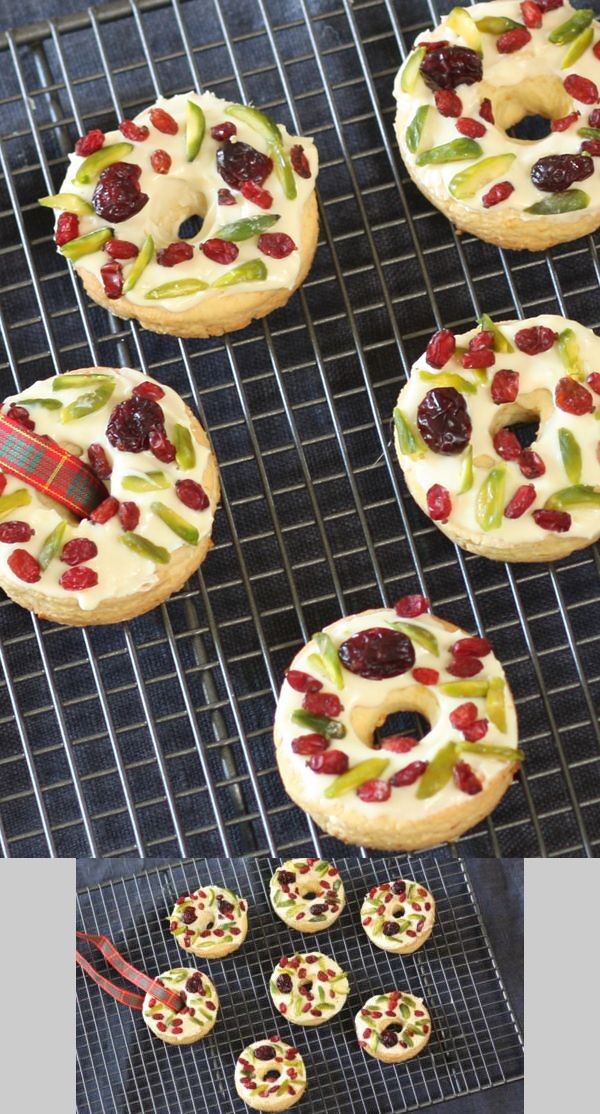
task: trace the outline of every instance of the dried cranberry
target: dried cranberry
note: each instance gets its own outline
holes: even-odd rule
[[[502,369],[495,373],[491,383],[491,394],[493,401],[497,404],[514,402],[518,394],[520,377],[518,372],[507,369]]]
[[[9,405],[5,415],[6,418],[28,430],[35,431],[35,423],[30,417],[29,412],[26,407],[14,403]]]
[[[383,738],[380,745],[382,749],[388,750],[395,753],[407,753],[420,743],[417,738],[406,736],[395,735]]]
[[[564,192],[575,182],[587,179],[594,171],[594,162],[589,156],[576,154],[547,155],[536,161],[531,171],[531,179],[536,188],[548,192]]]
[[[597,102],[599,98],[598,89],[597,85],[592,81],[582,76],[575,74],[569,74],[564,80],[564,86],[569,95],[579,102],[586,104],[593,104]]]
[[[90,539],[84,537],[70,539],[64,546],[60,558],[62,561],[70,566],[75,566],[84,562],[92,559],[96,556],[98,552],[96,544]]]
[[[456,93],[449,89],[442,89],[436,91],[434,95],[435,103],[438,110],[442,116],[456,118],[462,115],[462,102],[460,98]]]
[[[530,356],[535,356],[550,349],[556,341],[558,334],[548,327],[542,326],[533,326],[518,331],[514,338],[517,348],[524,353]]]
[[[141,169],[138,165],[122,162],[116,162],[102,171],[92,197],[92,204],[97,214],[111,223],[118,223],[128,219],[138,213],[147,203],[149,196],[141,192],[139,184]]]
[[[263,233],[258,238],[257,244],[258,248],[263,254],[276,259],[284,258],[290,255],[292,251],[296,250],[296,244],[290,236],[284,233]]]
[[[298,144],[292,146],[290,153],[290,159],[294,170],[299,177],[306,179],[311,178],[310,164],[302,146]]]
[[[398,616],[408,618],[416,617],[425,612],[429,609],[429,599],[420,594],[412,594],[400,598],[393,607]]]
[[[288,994],[292,992],[293,985],[291,977],[286,973],[281,973],[276,980],[276,984],[279,991],[284,994]]]
[[[472,702],[466,702],[461,704],[451,712],[449,718],[452,726],[461,731],[469,727],[477,720],[478,712],[477,706]]]
[[[204,255],[214,262],[224,265],[231,263],[236,259],[239,253],[239,249],[236,243],[223,240],[217,238],[213,238],[202,243],[201,248]]]
[[[98,582],[98,576],[96,571],[85,565],[78,565],[66,570],[59,579],[60,586],[67,590],[80,591],[88,589],[96,586]]]
[[[27,583],[34,583],[40,580],[41,576],[41,568],[37,560],[27,551],[23,549],[15,549],[9,556],[7,562],[8,565],[15,576]]]
[[[550,11],[555,10],[563,6],[565,0],[536,0],[536,2],[541,9],[543,13]]]
[[[119,517],[123,530],[128,531],[135,531],[139,523],[140,517],[140,510],[136,503],[132,501],[125,501],[120,504],[119,511]]]
[[[389,784],[393,787],[403,787],[412,785],[421,777],[427,768],[429,763],[426,761],[415,761],[398,771],[389,778]]]
[[[508,198],[514,191],[515,187],[508,181],[503,181],[491,187],[482,197],[482,203],[485,208],[490,208],[500,203]]]
[[[222,897],[220,895],[217,899],[218,910],[222,915],[227,916],[231,915],[234,911],[234,907],[232,903],[231,903]]]
[[[497,454],[504,460],[510,461],[515,460],[521,455],[522,449],[521,445],[516,435],[508,428],[500,429],[494,436],[493,441],[494,448]]]
[[[413,668],[413,676],[415,680],[418,683],[426,685],[436,685],[439,679],[439,672],[433,669],[420,667],[422,668]]]
[[[328,913],[328,907],[326,903],[317,903],[310,906],[309,910],[312,914],[316,916]]]
[[[430,40],[426,42],[423,42],[419,45],[425,48],[426,53],[430,53],[433,51],[441,49],[449,45],[449,40],[442,40],[434,41]]]
[[[495,121],[491,100],[488,98],[484,98],[480,104],[479,115],[489,123],[494,125]]]
[[[590,114],[588,118],[588,126],[594,128],[600,128],[600,108],[598,108],[593,110]],[[578,111],[575,115],[579,116]]]
[[[517,51],[523,48],[527,43],[531,41],[531,33],[525,28],[517,27],[500,34],[496,40],[496,48],[499,53],[504,54],[509,54]]]
[[[272,194],[268,191],[263,189],[252,180],[242,182],[240,189],[243,196],[261,208],[266,210],[271,208],[273,201]]]
[[[202,978],[200,974],[194,974],[186,981],[185,990],[190,994],[198,994],[198,992],[202,990]]]
[[[595,138],[583,141],[580,148],[581,152],[584,152],[592,157],[596,157],[600,156],[600,139]]]
[[[483,74],[481,57],[472,49],[456,46],[442,46],[428,52],[420,64],[420,72],[426,85],[433,90],[438,89],[453,89],[462,84],[470,85],[481,81]]]
[[[163,109],[157,107],[150,110],[150,120],[153,126],[162,133],[173,135],[178,133],[178,125],[174,118],[167,112]]]
[[[473,636],[459,639],[451,646],[451,653],[455,656],[467,656],[484,657],[492,652],[492,646],[489,640],[482,637]]]
[[[194,253],[194,249],[192,245],[183,241],[176,241],[157,252],[156,261],[159,265],[166,267],[172,267],[192,258]]]
[[[338,655],[343,665],[353,674],[370,679],[377,680],[398,676],[408,671],[414,665],[415,653],[412,643],[406,635],[399,631],[395,631],[388,628],[370,628],[354,634],[339,646]]]
[[[290,670],[286,672],[286,680],[294,690],[302,693],[317,692],[321,690],[323,686],[321,682],[309,674],[299,670]]]
[[[386,1047],[390,1048],[395,1047],[399,1040],[397,1033],[391,1029],[385,1029],[380,1036],[381,1043]]]
[[[158,383],[156,383],[150,380],[145,380],[133,388],[133,395],[136,396],[148,398],[158,401],[164,397],[165,393]]]
[[[79,220],[76,215],[68,212],[64,212],[59,215],[55,231],[54,239],[57,246],[62,246],[78,236],[79,234]]]
[[[213,139],[220,141],[228,140],[232,136],[237,134],[237,127],[232,121],[225,121],[210,128],[210,133]]]
[[[176,454],[176,449],[174,444],[168,439],[164,430],[155,428],[150,431],[148,438],[148,447],[154,456],[163,463],[171,463],[175,460]]]
[[[99,129],[91,129],[82,137],[76,141],[74,150],[76,155],[86,157],[94,153],[103,147],[105,138],[103,131]]]
[[[520,6],[523,20],[526,26],[531,29],[536,29],[541,27],[543,14],[540,6],[533,0],[523,0]]]
[[[479,673],[483,668],[483,664],[477,657],[465,655],[455,658],[447,667],[447,671],[452,675],[459,678],[469,678]]]
[[[123,272],[121,264],[115,260],[103,265],[100,270],[105,293],[109,299],[116,299],[121,296],[123,288]]]
[[[171,156],[163,149],[158,148],[152,152],[150,160],[152,168],[156,173],[163,175],[168,173],[172,164]]]
[[[11,520],[0,524],[0,542],[12,544],[18,542],[25,542],[29,541],[36,531],[27,523],[23,521]]]
[[[461,357],[461,365],[465,368],[479,368],[492,366],[495,362],[495,353],[490,349],[485,348],[464,353]]]
[[[274,1048],[269,1045],[262,1045],[254,1050],[254,1056],[261,1061],[267,1061],[275,1058],[276,1053]]]
[[[456,348],[456,343],[454,335],[449,329],[442,329],[433,334],[427,346],[425,355],[427,361],[430,366],[438,370],[444,367],[447,362],[452,358]]]
[[[446,488],[439,484],[434,484],[427,490],[427,508],[429,516],[433,521],[446,521],[451,513],[452,505],[450,494]]]
[[[323,753],[318,753],[311,756],[307,764],[312,771],[318,773],[337,775],[344,773],[348,769],[349,761],[347,754],[337,750],[328,750]]]
[[[566,532],[570,529],[571,523],[571,515],[563,511],[541,509],[533,512],[533,517],[537,525],[546,530],[557,532]]]
[[[527,479],[531,479],[536,478],[544,474],[546,470],[545,464],[539,454],[530,449],[524,449],[520,455],[519,460],[519,466],[522,473]]]
[[[106,430],[106,434],[110,444],[115,448],[121,451],[139,453],[149,448],[149,437],[152,430],[164,428],[164,417],[162,409],[154,400],[134,395],[129,399],[118,404],[112,411]]]
[[[104,524],[117,514],[119,507],[119,502],[114,496],[109,496],[101,502],[89,516],[90,520],[96,524]]]
[[[390,937],[396,935],[399,931],[399,924],[395,921],[386,921],[384,925],[382,930],[384,935]]]
[[[464,397],[453,387],[443,387],[429,390],[418,407],[417,420],[419,431],[425,443],[433,452],[443,454],[458,454],[469,444],[472,430],[472,424]]]
[[[242,141],[226,141],[217,151],[216,158],[218,172],[229,187],[236,189],[240,189],[243,182],[252,181],[261,187],[272,171],[273,165],[271,158]]]
[[[529,484],[527,485],[521,485],[516,491],[504,510],[504,516],[510,519],[520,518],[536,499],[536,491],[534,485]]]
[[[307,756],[321,753],[326,750],[330,744],[328,738],[318,733],[311,733],[293,739],[291,746],[294,753]]]
[[[467,117],[462,117],[457,120],[456,125],[457,130],[463,135],[467,136],[474,139],[480,138],[485,135],[487,130],[485,126],[475,119]]]
[[[306,692],[302,705],[304,709],[315,715],[322,715],[332,718],[338,717],[343,709],[341,702],[336,694],[331,694],[310,690]]]
[[[558,407],[565,412],[580,416],[584,414],[591,413],[594,409],[594,401],[591,392],[585,387],[572,378],[567,376],[560,379],[555,390],[555,400]]]
[[[371,779],[364,782],[357,790],[357,794],[362,801],[369,802],[382,802],[388,799],[391,795],[391,788],[388,782],[382,779]]]
[[[473,742],[483,739],[487,733],[489,724],[487,719],[483,718],[475,721],[464,729],[463,733],[466,740]]]
[[[278,881],[281,886],[290,885],[296,881],[296,875],[294,872],[288,871],[282,869],[278,871],[277,876]]]
[[[556,132],[562,132],[568,129],[572,124],[576,122],[580,115],[579,111],[575,111],[564,117],[555,119],[551,121],[551,131]]]
[[[591,372],[587,377],[586,381],[592,390],[595,394],[600,395],[600,372]]]
[[[175,488],[177,496],[183,504],[193,510],[202,511],[208,507],[210,502],[209,499],[201,485],[195,481],[190,479],[184,479],[176,481]]]
[[[391,888],[394,894],[399,895],[403,895],[402,901],[404,899],[407,885],[404,880],[397,880],[392,884]]]
[[[104,244],[104,249],[111,258],[116,259],[128,259],[135,258],[139,252],[139,248],[134,244],[126,240],[112,239]]]
[[[149,129],[146,125],[138,126],[132,120],[124,119],[119,124],[119,129],[125,138],[132,142],[142,142],[148,138],[149,134]]]
[[[183,911],[181,915],[181,919],[184,924],[189,925],[193,923],[197,919],[197,915],[195,910],[192,906],[187,906]]]
[[[475,795],[481,791],[483,787],[481,782],[468,763],[459,760],[454,767],[453,775],[455,784],[460,790],[469,795]]]
[[[224,205],[229,206],[237,204],[236,200],[232,193],[226,188],[220,188],[218,191],[218,205]]]

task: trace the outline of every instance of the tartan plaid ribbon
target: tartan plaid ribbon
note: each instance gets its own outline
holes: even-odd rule
[[[76,937],[92,944],[102,953],[109,964],[125,979],[160,1001],[169,1009],[179,1011],[183,1003],[179,994],[168,989],[126,961],[106,936],[97,934],[89,934],[76,930]],[[118,986],[108,978],[100,974],[88,960],[76,948],[76,961],[99,986],[121,1004],[140,1011],[143,1007],[144,996]]]
[[[17,477],[66,507],[80,518],[87,518],[101,501],[106,498],[107,492],[104,486],[87,465],[49,438],[38,435],[0,414],[0,469]]]

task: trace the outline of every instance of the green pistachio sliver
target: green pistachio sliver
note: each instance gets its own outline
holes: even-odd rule
[[[460,138],[426,150],[417,156],[416,165],[421,166],[433,164],[442,164],[457,161],[465,161],[479,158],[483,153],[480,144],[470,138]]]
[[[562,363],[570,376],[580,381],[584,379],[585,375],[583,366],[580,346],[575,333],[571,328],[567,328],[559,334],[557,342],[557,349]]]
[[[425,47],[419,47],[411,53],[402,69],[400,83],[402,91],[408,93],[412,93],[415,87],[418,78],[421,63],[425,56],[426,52]]]
[[[459,200],[471,198],[477,193],[496,179],[503,177],[509,169],[516,156],[513,152],[507,154],[485,157],[468,168],[459,172],[450,180],[448,188],[453,197]]]
[[[275,173],[282,186],[285,197],[290,200],[294,200],[297,195],[297,188],[295,175],[289,158],[282,144],[268,142],[268,153],[272,160]]]
[[[565,488],[553,493],[546,501],[544,505],[545,509],[556,509],[561,510],[571,507],[600,506],[600,488],[582,484],[576,484],[572,486]]]
[[[357,788],[366,781],[378,778],[389,764],[389,759],[368,759],[361,762],[336,778],[325,791],[324,795],[328,798],[338,797],[350,789]]]
[[[109,228],[101,228],[81,236],[75,238],[62,245],[59,249],[60,254],[72,261],[76,261],[84,256],[101,250],[106,242],[113,237],[114,231]]]
[[[282,136],[278,127],[269,116],[252,106],[234,103],[226,106],[225,115],[232,116],[256,131],[268,141],[282,146]]]
[[[147,236],[141,249],[136,257],[124,283],[123,288],[123,294],[128,293],[137,283],[143,272],[154,257],[154,242],[152,236]]]
[[[453,387],[461,393],[474,394],[477,392],[477,386],[458,374],[453,373],[418,371],[419,378],[426,382],[432,382],[438,387]]]
[[[561,62],[561,69],[567,69],[574,65],[577,60],[583,55],[592,42],[594,37],[594,28],[591,26],[583,30],[570,44]]]
[[[417,110],[411,122],[406,130],[405,137],[406,143],[409,150],[413,154],[418,152],[430,107],[429,105],[422,105]]]
[[[479,318],[478,322],[482,330],[492,332],[494,336],[494,343],[493,347],[496,352],[510,353],[514,352],[514,347],[504,334],[493,321],[489,315],[485,313]]]
[[[160,471],[150,471],[143,476],[131,475],[126,475],[122,481],[122,489],[141,493],[170,488],[171,485],[164,472]]]
[[[393,410],[394,425],[399,447],[402,453],[416,459],[424,456],[427,450],[425,445],[416,429],[402,411],[397,407]]]
[[[411,1011],[409,1007],[403,1002],[399,1003],[401,1015],[404,1019],[408,1019],[410,1017]]]
[[[374,1030],[371,1038],[370,1039],[370,1043],[374,1052],[376,1050],[380,1042],[380,1036],[378,1032]]]
[[[346,734],[346,729],[343,723],[337,720],[324,716],[316,715],[308,712],[302,709],[296,709],[292,714],[291,718],[294,723],[300,726],[308,728],[310,731],[325,735],[331,738],[343,738]]]
[[[326,632],[322,631],[317,633],[313,636],[313,640],[316,644],[325,670],[325,674],[339,691],[344,687],[344,678],[341,664],[336,647],[330,637]]]
[[[486,714],[489,719],[501,732],[505,733],[507,728],[505,691],[506,683],[502,677],[492,677],[489,681],[486,695]]]
[[[196,462],[196,455],[193,442],[190,431],[187,427],[177,423],[174,428],[174,441],[176,452],[176,463],[179,468],[184,471],[188,471],[194,467]]]
[[[580,136],[587,138],[600,139],[600,128],[596,128],[585,126],[578,129],[577,134]]]
[[[515,21],[507,17],[495,17],[491,16],[475,21],[477,26],[480,31],[497,36],[507,31],[517,28],[523,28],[523,24]]]
[[[151,510],[155,514],[179,537],[188,544],[193,545],[198,544],[199,536],[199,530],[188,521],[162,502],[157,501],[151,503]]]
[[[490,682],[482,680],[462,680],[460,681],[444,682],[439,686],[441,691],[447,695],[461,697],[473,696],[476,697],[482,697],[487,694]]]
[[[78,396],[67,405],[63,406],[60,412],[60,423],[66,423],[83,418],[98,411],[108,402],[114,391],[116,384],[115,380],[111,379],[107,383],[99,385],[96,389]]]
[[[216,232],[215,238],[229,242],[241,242],[259,235],[274,225],[280,218],[280,214],[265,214],[240,219],[224,226]]]
[[[590,196],[585,191],[577,189],[569,189],[563,192],[550,194],[545,198],[528,207],[523,211],[536,215],[550,215],[579,210],[587,207],[590,202]]]
[[[113,377],[108,375],[92,373],[88,375],[84,374],[78,374],[67,373],[56,376],[52,381],[52,387],[53,391],[59,391],[65,389],[78,389],[83,387],[94,386],[104,384],[110,381],[114,382]]]
[[[169,551],[164,548],[156,545],[141,535],[134,532],[126,532],[119,536],[119,540],[134,552],[147,559],[159,564],[167,564],[170,559]]]
[[[249,260],[226,272],[210,285],[214,288],[219,288],[246,282],[254,282],[267,280],[267,268],[264,262],[259,258]]]
[[[464,494],[470,490],[473,484],[473,450],[470,443],[464,455],[464,457],[461,468],[459,484],[456,494]]]
[[[63,520],[54,528],[46,538],[38,555],[37,559],[40,566],[44,571],[47,568],[51,561],[58,553],[61,548],[63,538],[67,524],[66,520]]]
[[[76,194],[66,192],[53,195],[49,195],[38,199],[38,204],[47,207],[63,210],[80,216],[93,214],[94,210],[92,205]]]
[[[467,10],[463,7],[455,7],[449,14],[446,21],[447,26],[463,39],[469,48],[477,52],[481,52],[481,40],[479,26]]]
[[[411,927],[409,919],[403,919],[398,922],[399,934],[401,934]]]
[[[29,407],[39,405],[45,409],[54,410],[61,410],[62,404],[59,400],[51,398],[29,398],[25,397],[20,399],[20,403]]]
[[[431,761],[417,784],[416,795],[417,799],[428,799],[443,789],[451,778],[456,760],[456,746],[454,742],[449,742],[439,750]]]
[[[414,1042],[411,1036],[408,1035],[404,1029],[400,1035],[400,1039],[404,1041],[410,1049],[414,1046]]]
[[[166,283],[152,289],[145,294],[145,298],[151,300],[160,300],[188,296],[208,289],[209,284],[205,281],[193,278],[187,278]]]
[[[455,744],[460,752],[465,752],[487,757],[510,761],[521,761],[525,758],[523,750],[493,744],[487,744],[479,742],[470,742],[466,741]]]
[[[9,494],[0,496],[0,519],[8,513],[17,508],[31,504],[31,495],[28,489],[27,488],[17,489]]]
[[[577,485],[581,481],[582,465],[582,456],[579,444],[574,434],[570,429],[562,427],[558,431],[559,445],[563,464],[567,477],[572,484]]]
[[[481,486],[477,496],[476,505],[476,518],[479,525],[485,531],[499,528],[502,524],[505,501],[504,496],[506,469],[504,465],[496,465],[488,474]]]
[[[439,656],[439,647],[437,639],[433,633],[417,624],[402,622],[394,622],[390,625],[395,629],[406,635],[411,641],[416,643],[435,656]]]
[[[199,153],[205,132],[206,123],[204,113],[200,105],[188,99],[186,109],[186,157],[188,162],[192,162]]]
[[[80,166],[73,180],[76,184],[86,184],[92,181],[106,168],[116,162],[123,159],[134,150],[132,143],[123,142],[103,147],[86,158]]]
[[[592,22],[595,14],[592,9],[581,9],[570,18],[553,29],[548,36],[548,41],[556,45],[562,45],[571,42],[578,37],[580,33],[588,27]]]

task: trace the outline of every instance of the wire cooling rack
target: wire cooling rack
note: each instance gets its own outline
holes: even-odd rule
[[[458,552],[422,514],[407,494],[390,445],[390,417],[399,384],[436,325],[467,329],[482,308],[498,319],[549,310],[599,326],[598,257],[594,240],[564,245],[545,255],[505,253],[453,230],[408,181],[392,135],[394,74],[417,32],[439,18],[436,7],[420,0],[267,0],[162,2],[118,3],[0,38],[2,127],[0,201],[0,326],[6,350],[0,370],[5,393],[62,369],[96,363],[134,363],[172,385],[196,408],[209,432],[220,464],[223,494],[213,549],[200,574],[162,608],[130,624],[82,631],[41,622],[5,600],[0,606],[4,682],[0,690],[0,838],[3,854],[256,854],[314,848],[332,856],[340,846],[318,835],[284,794],[274,764],[271,730],[276,693],[287,663],[307,636],[341,614],[424,589],[439,614],[492,637],[517,697],[526,769],[489,821],[461,841],[470,854],[597,854],[600,843],[600,737],[594,701],[600,693],[597,551],[587,549],[554,566],[506,566]],[[159,90],[172,94],[192,87],[212,88],[222,98],[252,100],[301,133],[314,135],[320,151],[321,240],[310,277],[284,310],[228,339],[180,342],[117,321],[89,302],[51,243],[50,218],[34,201],[59,186],[74,138],[91,126],[106,127],[152,102]]]
[[[268,990],[269,977],[280,956],[308,948],[305,936],[292,932],[272,913],[267,888],[276,863],[266,859],[203,860],[143,871],[125,879],[82,890],[78,896],[78,928],[107,934],[133,964],[154,975],[188,960],[168,932],[164,923],[177,895],[213,880],[248,898],[250,930],[246,943],[234,956],[202,964],[216,985],[222,1006],[213,1034],[192,1046],[171,1049],[152,1036],[138,1013],[119,1006],[78,969],[77,980],[78,1114],[197,1114],[241,1112],[247,1109],[234,1093],[233,1070],[238,1055],[249,1042],[277,1032],[302,1052],[308,1070],[310,1114],[398,1114],[523,1078],[522,1038],[490,946],[463,861],[441,861],[430,855],[393,860],[336,860],[346,888],[347,907],[332,929],[311,938],[313,946],[335,958],[350,974],[351,992],[344,1010],[329,1023],[311,1030],[287,1024],[273,1007]],[[361,928],[359,913],[364,894],[378,879],[392,876],[417,878],[428,886],[437,901],[437,924],[429,941],[413,955],[398,958],[371,946]],[[364,1055],[357,1046],[352,1017],[373,993],[398,986],[425,998],[432,1017],[432,1037],[426,1049],[415,1059],[395,1068]]]

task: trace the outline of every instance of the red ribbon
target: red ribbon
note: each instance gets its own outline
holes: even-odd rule
[[[122,977],[163,1003],[168,1008],[178,1013],[184,1002],[179,994],[165,987],[127,962],[107,937],[103,935],[87,934],[76,930],[76,937],[92,944],[100,951],[111,966],[115,968]],[[143,1010],[144,996],[120,987],[95,970],[94,966],[76,948],[76,961],[101,988],[120,1003],[134,1009]]]
[[[0,413],[0,470],[10,473],[67,508],[80,518],[87,518],[107,494],[105,487],[88,466],[49,437],[36,434]]]

